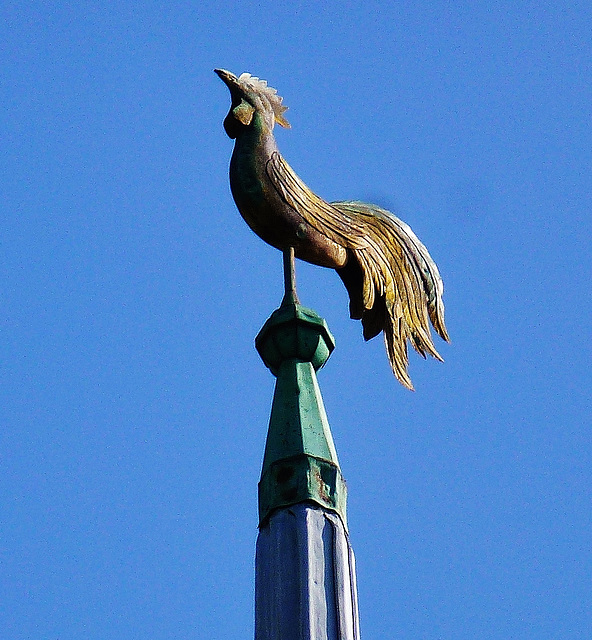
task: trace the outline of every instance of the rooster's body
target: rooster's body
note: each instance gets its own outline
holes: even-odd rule
[[[424,358],[427,353],[441,360],[430,335],[430,321],[443,339],[449,340],[444,323],[443,286],[438,270],[427,250],[407,225],[391,213],[374,205],[351,201],[328,203],[316,195],[302,182],[280,154],[273,133],[274,123],[289,127],[282,114],[286,110],[276,92],[264,82],[247,74],[238,77],[225,70],[215,70],[231,91],[232,105],[224,124],[227,134],[236,141],[230,165],[231,190],[239,211],[254,232],[271,245],[283,251],[293,246],[296,257],[316,265],[337,269],[350,295],[350,317],[362,320],[365,340],[370,339],[383,331],[388,355],[395,376],[406,388],[413,388],[407,372],[407,340]]]

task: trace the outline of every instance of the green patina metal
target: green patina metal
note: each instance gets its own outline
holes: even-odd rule
[[[300,305],[292,287],[286,286],[287,292],[281,307],[272,314],[256,338],[256,347],[265,364],[277,378],[259,488],[259,508],[260,526],[264,523],[274,509],[306,501],[312,501],[339,514],[346,526],[346,490],[316,376],[316,371],[324,365],[334,348],[334,340],[324,320],[313,311]]]

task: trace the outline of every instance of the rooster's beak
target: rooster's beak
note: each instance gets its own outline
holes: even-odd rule
[[[229,88],[230,90],[236,86],[238,80],[237,76],[230,72],[226,70],[222,69],[215,69],[214,71]]]

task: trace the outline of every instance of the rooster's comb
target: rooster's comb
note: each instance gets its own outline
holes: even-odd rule
[[[263,80],[248,73],[243,73],[238,78],[238,83],[247,87],[259,94],[263,99],[267,100],[274,114],[276,122],[282,126],[289,128],[290,126],[286,119],[282,116],[288,108],[282,104],[283,98],[278,95],[277,90],[269,86],[267,81]]]

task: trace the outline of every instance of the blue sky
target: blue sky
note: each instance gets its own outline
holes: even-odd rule
[[[348,319],[346,292],[334,272],[298,263],[299,297],[328,321],[338,346],[319,378],[349,494],[349,527],[357,558],[361,625],[363,638],[572,640],[590,638],[591,511],[590,374],[592,11],[585,2],[205,2],[3,3],[0,31],[1,170],[0,265],[0,635],[8,640],[252,637],[256,492],[274,381],[254,351],[253,338],[281,299],[281,255],[252,235],[231,202],[227,172],[232,145],[221,127],[229,105],[228,91],[211,70],[218,66],[263,77],[283,95],[292,130],[276,132],[281,151],[307,184],[326,199],[363,199],[395,210],[428,246],[443,275],[450,344],[437,343],[446,363],[411,358],[415,394],[404,390],[391,375],[380,338],[364,344],[359,324]]]

